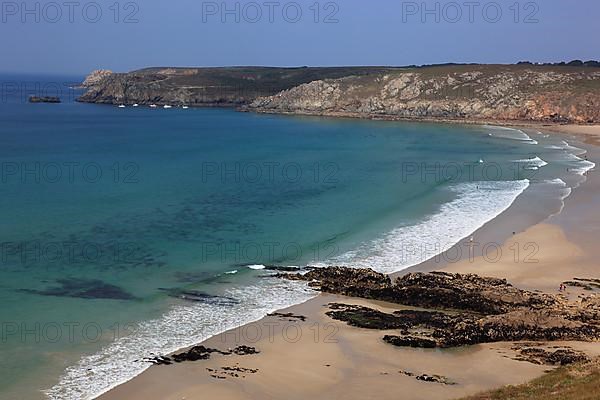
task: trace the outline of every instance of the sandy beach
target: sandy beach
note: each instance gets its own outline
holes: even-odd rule
[[[412,349],[394,347],[380,340],[385,331],[356,328],[325,316],[327,303],[343,301],[348,304],[358,304],[385,311],[400,310],[400,305],[322,294],[306,303],[279,312],[292,315],[268,316],[259,321],[211,338],[202,344],[208,347],[224,350],[244,345],[256,348],[261,353],[245,355],[212,355],[210,359],[164,366],[153,366],[137,377],[100,396],[101,400],[134,399],[195,399],[208,398],[231,399],[362,399],[367,398],[390,399],[454,399],[504,385],[524,383],[541,375],[551,367],[515,360],[514,343],[484,344],[453,349]],[[453,263],[431,260],[414,267],[410,271],[440,270],[505,278],[516,287],[556,294],[560,283],[577,278],[600,278],[600,252],[596,239],[600,234],[600,214],[596,211],[600,201],[600,176],[590,171],[587,180],[568,197],[561,212],[550,217],[536,212],[536,205],[515,203],[509,210],[474,233],[473,242],[479,245],[495,242],[500,250],[492,255],[467,257]],[[600,157],[600,126],[544,126],[537,129],[574,135],[587,144],[588,159],[598,164]],[[546,346],[568,346],[594,356],[600,356],[600,343],[552,342]],[[448,384],[425,382],[414,377],[424,374],[448,377]],[[567,296],[575,301],[583,290],[568,287]]]

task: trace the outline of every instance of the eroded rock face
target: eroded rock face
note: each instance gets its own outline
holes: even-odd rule
[[[152,68],[126,73],[114,73],[104,70],[95,71],[82,84],[89,89],[79,100],[83,102],[114,104],[161,104],[200,106],[233,106],[256,112],[343,116],[366,118],[401,119],[487,120],[591,123],[600,121],[600,72],[598,68],[519,65],[455,65],[417,68],[363,67],[295,68],[238,67],[234,68]]]
[[[218,106],[236,107],[248,104],[257,98],[272,95],[305,83],[329,78],[333,79],[345,76],[378,73],[395,69],[380,67],[287,68],[251,67],[227,67],[225,68],[151,68],[124,73],[109,73],[105,71],[96,71],[87,78],[82,86],[89,88],[78,100],[84,102],[107,104],[132,104],[181,105],[211,107]],[[326,105],[321,101],[326,97],[328,89],[317,86],[312,90],[315,98],[311,99],[315,110]]]
[[[269,97],[260,98],[251,103],[249,109],[260,112],[289,113],[327,115],[343,115],[366,118],[401,118],[509,120],[519,120],[586,123],[600,121],[600,71],[571,69],[556,70],[541,68],[510,66],[472,66],[465,72],[463,67],[434,68],[361,77],[352,76],[333,80],[321,80],[298,86]]]
[[[103,69],[94,71],[86,77],[84,81],[81,85],[81,87],[88,88],[98,85],[102,82],[103,79],[113,74],[113,72],[109,70]]]
[[[360,328],[387,330],[397,330],[397,334],[386,334],[382,340],[397,346],[418,347],[449,347],[506,341],[539,340],[547,341],[564,340],[600,341],[600,314],[596,297],[585,298],[579,303],[570,303],[562,297],[547,294],[530,292],[516,288],[503,279],[481,277],[471,274],[454,274],[441,272],[425,273],[411,273],[398,278],[392,283],[388,276],[366,269],[356,269],[341,267],[329,267],[310,270],[307,274],[284,274],[280,276],[309,281],[310,285],[325,292],[391,302],[404,306],[413,306],[421,309],[404,309],[388,313],[361,306],[333,303],[326,315]]]

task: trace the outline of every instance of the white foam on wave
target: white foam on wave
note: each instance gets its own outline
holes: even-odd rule
[[[248,265],[247,268],[254,270],[262,270],[266,268],[266,266],[265,265],[257,264],[255,265]]]
[[[565,148],[565,150],[569,151],[574,154],[579,156],[587,153],[587,150],[567,144],[567,145]]]
[[[566,182],[563,179],[559,178],[555,178],[553,179],[545,180],[544,183],[560,185],[560,186],[565,187],[567,186]]]
[[[568,166],[568,170],[577,174],[583,176],[589,171],[595,168],[596,164],[586,159],[584,159],[575,154],[566,152],[559,158],[559,161],[565,161],[570,163]]]
[[[583,160],[578,163],[579,165],[571,169],[573,171],[577,174],[582,176],[586,176],[587,172],[595,168],[596,164],[590,161],[584,160]]]
[[[546,149],[558,150],[562,150],[567,151],[571,154],[573,154],[579,156],[587,153],[587,150],[577,147],[573,146],[566,141],[565,140],[561,140],[559,145],[553,145],[545,146]]]
[[[521,130],[514,128],[498,126],[486,125],[484,126],[489,130],[496,131],[492,136],[500,138],[522,141],[528,144],[536,145],[540,143],[532,138],[528,134]]]
[[[83,400],[92,399],[129,380],[146,370],[152,364],[135,361],[153,354],[166,354],[182,348],[194,345],[210,337],[245,324],[258,320],[268,313],[301,303],[317,295],[303,283],[276,279],[265,279],[256,284],[231,288],[224,294],[240,301],[236,306],[194,303],[176,306],[160,318],[139,323],[134,333],[117,339],[95,354],[83,357],[77,364],[66,369],[58,384],[45,392],[50,400]]]
[[[513,131],[517,131],[518,129],[510,127],[505,126],[491,125],[487,125],[486,123],[485,127],[491,129],[496,130]]]
[[[381,272],[389,273],[398,271],[420,263],[440,254],[477,230],[510,207],[517,197],[525,191],[529,185],[528,179],[519,181],[477,182],[461,183],[450,189],[458,195],[455,199],[441,206],[439,212],[416,224],[397,228],[382,237],[361,245],[356,249],[335,258],[333,262],[344,264],[355,267],[369,267]]]
[[[570,196],[572,192],[572,188],[568,186],[566,182],[560,178],[555,178],[553,179],[545,180],[537,183],[538,190],[543,190],[545,194],[549,188],[552,197],[558,195],[561,204],[559,210],[553,214],[549,215],[549,217],[557,215],[561,213],[565,206],[565,199]]]
[[[587,150],[577,147],[573,146],[566,141],[563,140],[562,142],[564,145],[564,149],[576,155],[582,155],[587,153]]]
[[[512,161],[518,163],[522,164],[526,164],[525,168],[531,167],[537,169],[538,169],[547,165],[548,165],[548,163],[539,157],[537,156],[532,158],[526,159],[516,160]]]

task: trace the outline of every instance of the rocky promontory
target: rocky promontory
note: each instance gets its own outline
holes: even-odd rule
[[[150,68],[124,73],[116,73],[106,70],[95,71],[81,84],[88,89],[78,100],[82,102],[109,104],[184,105],[202,107],[222,106],[263,113],[299,114],[381,119],[448,120],[468,122],[489,121],[546,122],[559,123],[600,123],[600,69],[592,63],[572,63],[561,65],[535,65],[528,62],[514,65],[452,64],[417,67],[306,67],[292,68],[258,67],[192,68]]]
[[[83,88],[92,88],[96,86],[101,84],[104,79],[113,74],[110,70],[101,69],[94,71],[86,77],[84,81],[80,86]]]
[[[88,89],[77,101],[103,104],[176,105],[184,105],[200,107],[236,107],[246,105],[260,97],[272,95],[299,85],[321,79],[335,79],[350,75],[362,76],[368,74],[377,74],[397,70],[397,68],[375,67],[347,67],[315,68],[304,67],[294,68],[248,67],[196,68],[150,68],[124,73],[113,73],[109,71],[95,71],[87,77],[82,85]]]

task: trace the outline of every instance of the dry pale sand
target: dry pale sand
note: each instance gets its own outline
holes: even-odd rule
[[[598,274],[598,269],[600,265],[587,258],[580,246],[568,240],[562,229],[557,225],[543,223],[534,226],[506,241],[501,248],[491,248],[486,256],[480,256],[473,259],[447,265],[444,269],[449,272],[467,273],[504,278],[517,286],[528,289],[538,289],[547,292],[557,291],[559,284],[575,277],[591,277]]]
[[[457,398],[504,385],[523,383],[540,375],[549,368],[511,359],[515,355],[510,343],[499,343],[446,350],[404,349],[385,344],[381,339],[385,332],[356,328],[334,321],[325,315],[326,304],[333,301],[365,305],[387,311],[401,309],[398,305],[326,295],[321,295],[315,299],[284,311],[308,317],[306,321],[292,321],[278,317],[266,317],[260,321],[209,339],[204,345],[221,349],[231,348],[242,344],[256,347],[261,354],[240,356],[213,355],[210,360],[163,366],[153,366],[141,375],[101,396],[102,400],[128,399],[162,400],[203,399],[357,399],[436,400]],[[568,198],[562,213],[509,237],[501,246],[501,252],[444,265],[439,268],[452,272],[467,272],[506,278],[519,287],[556,293],[559,283],[576,277],[600,278],[600,247],[597,239],[600,235],[600,177],[592,173],[587,181]],[[421,382],[398,371],[408,371],[418,374],[437,374],[445,376],[457,384],[451,385]],[[600,343],[551,343],[567,345],[600,356]],[[591,144],[591,133],[600,141],[600,127],[585,127],[586,141]],[[495,228],[493,222],[476,233],[476,239],[490,234]],[[590,160],[598,162],[600,151],[596,148],[588,155]],[[578,134],[582,127],[572,128],[560,126],[561,131]],[[241,367],[257,371],[225,371],[224,367]],[[569,289],[574,299],[581,293],[576,290]]]
[[[210,339],[205,345],[223,349],[242,344],[253,345],[262,352],[257,355],[235,356],[214,356],[209,360],[165,366],[154,366],[134,380],[111,391],[100,399],[162,399],[166,400],[197,399],[360,399],[368,398],[429,400],[434,399],[452,399],[493,387],[516,383],[523,383],[542,374],[549,367],[513,360],[515,354],[510,343],[500,343],[450,350],[431,350],[396,348],[385,343],[380,338],[387,332],[354,328],[331,320],[325,314],[323,305],[333,301],[365,305],[387,311],[400,309],[397,305],[324,295],[315,300],[288,310],[309,317],[305,322],[294,322],[275,317],[268,317],[258,322]],[[409,371],[416,374],[439,374],[447,377],[458,384],[450,385],[422,382],[399,371]],[[600,348],[588,344],[560,343],[600,355]],[[238,367],[254,369],[258,372],[236,372],[238,376],[224,374],[224,367]],[[255,341],[258,332],[262,332],[260,339]]]

